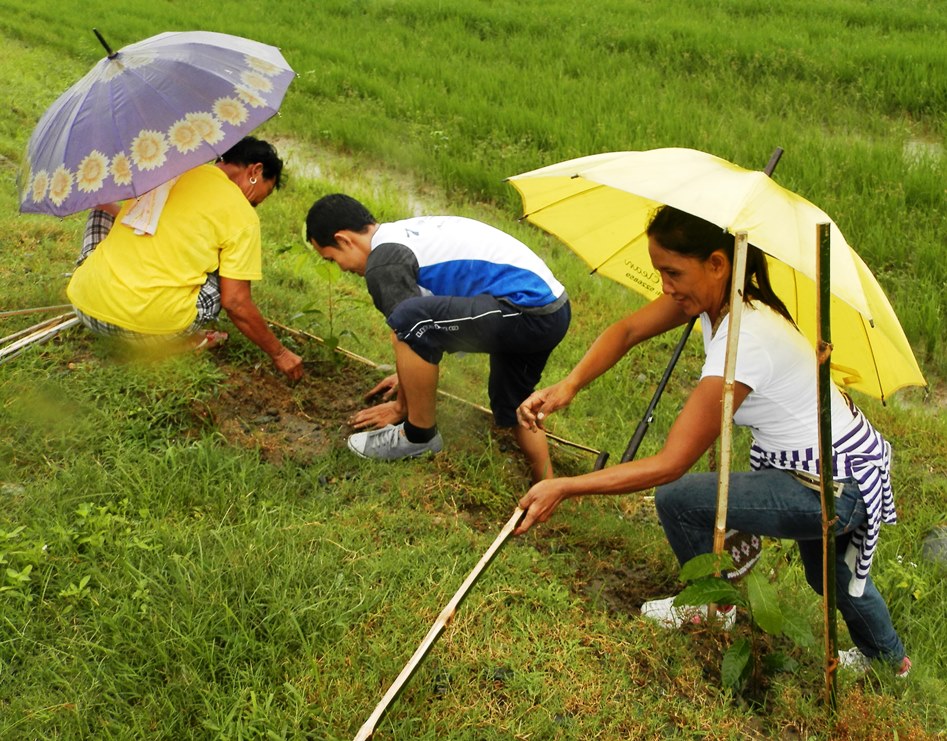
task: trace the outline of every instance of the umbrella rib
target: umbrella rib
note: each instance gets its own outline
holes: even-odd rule
[[[625,242],[622,246],[604,259],[600,261],[598,265],[594,266],[590,272],[590,274],[595,274],[601,267],[605,265],[617,255],[629,246],[629,245],[636,240],[633,239]],[[637,239],[636,235],[635,239]]]
[[[865,322],[863,317],[863,320],[860,324],[865,338],[874,371],[875,378],[877,382],[881,402],[885,404],[884,388],[882,384],[882,380],[880,375],[879,366],[875,355],[874,348],[871,342]]]
[[[115,116],[109,117],[110,124],[113,134],[113,140],[122,144],[122,138],[118,123]],[[109,101],[109,110],[115,110],[116,101],[115,100],[115,91],[111,86],[107,86]],[[137,198],[141,195],[132,178],[132,182],[129,184],[133,192],[133,197]],[[132,153],[125,151],[127,147],[121,146],[121,148],[116,147],[116,150],[124,153],[127,158]]]
[[[530,219],[537,214],[541,213],[575,197],[575,194],[570,194],[556,200],[545,204],[536,210],[525,214],[518,220]],[[593,183],[594,187],[590,188],[582,193],[584,195],[599,190],[608,188],[609,186]],[[581,175],[571,175],[571,179],[583,179],[584,182],[592,182],[584,179]]]

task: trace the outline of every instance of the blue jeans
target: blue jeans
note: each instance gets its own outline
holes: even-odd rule
[[[765,469],[760,471],[735,473],[731,475],[726,525],[744,532],[795,540],[798,544],[807,582],[818,594],[822,594],[822,514],[819,494],[801,483],[787,471]],[[854,643],[865,656],[899,662],[905,655],[904,647],[893,626],[886,604],[869,576],[862,597],[849,596],[848,587],[852,574],[844,559],[852,533],[866,518],[864,502],[856,486],[849,480],[836,500],[836,582],[837,604]],[[717,499],[717,473],[692,473],[658,489],[655,498],[658,515],[672,549],[681,564],[698,555],[712,551]]]

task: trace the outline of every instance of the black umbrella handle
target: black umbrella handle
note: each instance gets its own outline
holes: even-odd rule
[[[622,457],[620,462],[624,463],[633,459],[653,420],[653,413],[663,393],[688,339],[696,321],[696,316],[688,322],[678,342],[655,392],[642,419],[639,423]],[[608,459],[608,453],[601,453],[596,461],[593,470],[601,470],[605,465]]]
[[[686,326],[671,357],[660,382],[651,400],[643,418],[636,429],[621,459],[622,463],[630,461],[634,458],[653,419],[653,414],[690,335],[696,321],[696,317],[692,317]]]

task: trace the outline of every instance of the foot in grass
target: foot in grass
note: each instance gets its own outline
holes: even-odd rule
[[[852,648],[844,651],[840,651],[838,655],[840,667],[851,670],[858,673],[866,673],[871,666],[872,660],[866,656],[857,648]],[[889,663],[894,669],[896,678],[906,678],[910,672],[912,667],[912,663],[909,657],[905,656],[899,661]]]
[[[214,330],[209,330],[198,335],[198,339],[193,349],[198,352],[214,348],[226,342],[229,336],[226,332]]]
[[[679,628],[686,624],[695,625],[700,625],[708,622],[708,606],[673,606],[675,596],[663,599],[645,602],[641,608],[642,616],[667,628]],[[734,626],[736,612],[733,606],[718,606],[716,620],[724,630],[729,630]]]

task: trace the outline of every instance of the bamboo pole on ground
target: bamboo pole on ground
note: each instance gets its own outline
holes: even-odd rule
[[[714,555],[719,555],[723,549],[726,533],[726,516],[727,512],[732,452],[733,402],[736,364],[739,339],[739,334],[743,310],[743,300],[748,242],[747,232],[738,232],[735,236],[734,258],[732,270],[727,348],[724,372],[724,384],[721,415],[720,452],[718,474],[718,489],[713,548]]]
[[[830,253],[831,249],[830,224],[818,224],[816,238],[818,246],[817,275],[817,313],[819,329],[817,353],[818,367],[818,395],[820,486],[822,510],[823,560],[823,585],[825,660],[825,701],[833,710],[837,710],[837,668],[838,664],[837,645],[836,541],[834,531],[836,521],[831,403],[831,391],[832,381],[830,373],[831,346],[830,285]]]
[[[35,324],[17,331],[1,339],[0,340],[0,345],[4,345],[24,336],[36,333],[43,329],[59,323],[74,315],[71,311],[55,317],[47,319]]]
[[[71,304],[65,304],[61,305],[27,308],[14,310],[9,310],[0,312],[0,318],[30,314],[51,312],[71,308]]]
[[[70,318],[65,314],[58,323],[43,323],[41,328],[19,339],[0,349],[0,364],[4,363],[18,355],[29,345],[41,343],[47,341],[60,332],[78,324],[81,320],[73,314]]]
[[[400,694],[447,625],[451,622],[461,602],[492,561],[501,547],[525,515],[525,510],[518,507],[489,548],[439,615],[432,627],[410,659],[356,735],[354,741],[366,741],[371,738],[376,727],[390,706]]]

